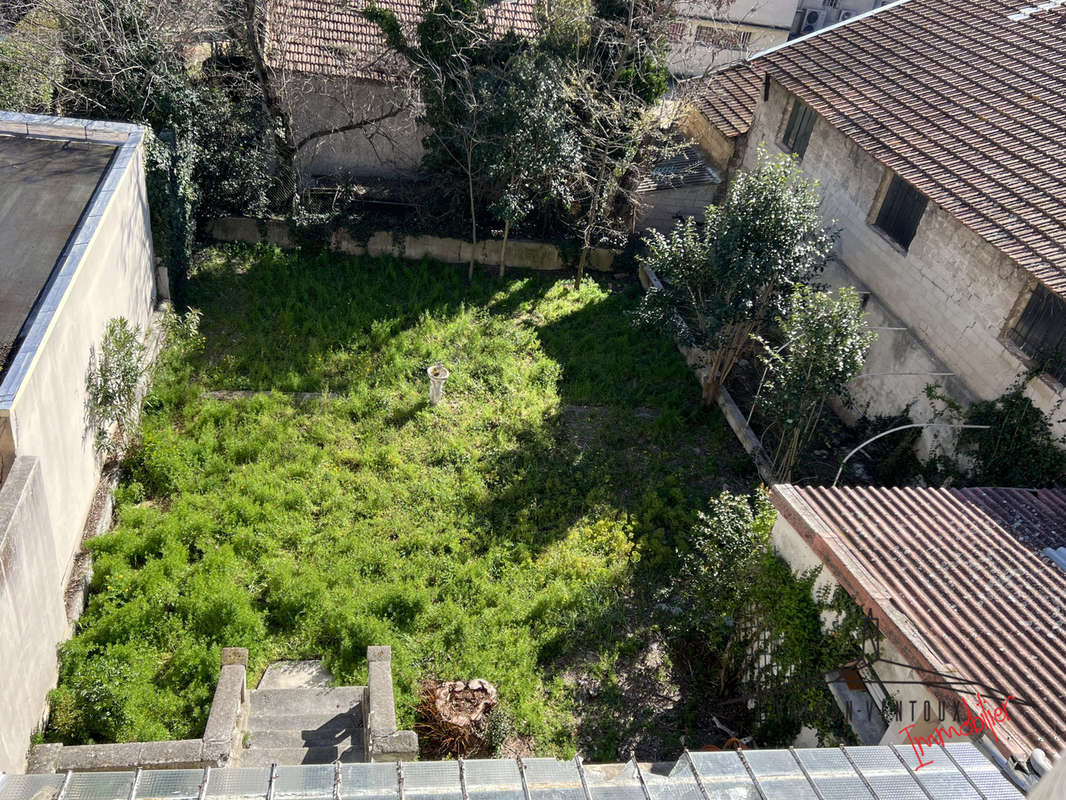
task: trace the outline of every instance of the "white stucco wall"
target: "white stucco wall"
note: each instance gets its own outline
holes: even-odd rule
[[[55,684],[57,669],[56,644],[66,638],[68,629],[62,585],[62,568],[51,537],[43,534],[52,529],[46,493],[39,461],[31,457],[20,457],[15,460],[8,476],[0,488],[0,706],[0,771],[22,773],[31,732],[42,722],[45,695]]]
[[[86,377],[92,347],[100,345],[108,320],[121,316],[146,331],[156,302],[156,283],[144,173],[143,131],[135,126],[102,126],[94,138],[119,145],[37,306],[25,337],[0,385],[0,413],[8,417],[17,459],[1,490],[6,502],[0,505],[4,586],[0,588],[0,617],[17,620],[15,630],[0,628],[0,639],[18,641],[17,661],[4,650],[0,671],[0,770],[19,773],[29,738],[44,709],[47,693],[56,681],[56,647],[67,635],[64,592],[99,480],[99,461],[85,417]],[[0,131],[18,132],[17,118],[44,120],[37,128],[53,138],[88,138],[86,122],[0,113]]]
[[[930,201],[909,249],[904,252],[868,223],[888,173],[884,167],[830,125],[818,117],[800,167],[819,183],[825,220],[840,227],[839,259],[877,299],[886,312],[909,328],[914,342],[924,346],[935,360],[957,375],[956,394],[959,400],[990,399],[1001,395],[1027,367],[1015,350],[1002,339],[1007,324],[1033,283],[1028,273]],[[778,84],[771,81],[770,97],[756,111],[743,167],[753,164],[760,141],[772,152],[783,152],[778,143],[792,97]],[[900,411],[916,382],[907,380],[888,390],[888,381],[857,386],[856,398],[880,414]],[[1043,376],[1031,380],[1028,393],[1038,406],[1052,414],[1064,389]],[[881,372],[885,363],[905,367],[925,361],[906,353],[906,337],[892,337],[892,352],[876,365]],[[1057,433],[1066,433],[1066,423],[1058,422]]]
[[[99,477],[99,465],[92,434],[87,430],[85,418],[86,376],[91,349],[99,344],[109,319],[122,316],[145,332],[151,318],[156,292],[143,159],[143,145],[131,150],[113,192],[88,241],[72,279],[61,299],[9,408],[16,454],[39,457],[51,514],[55,551],[66,567],[75,550]]]

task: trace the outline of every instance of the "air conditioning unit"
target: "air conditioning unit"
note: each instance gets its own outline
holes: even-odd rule
[[[823,9],[807,9],[803,11],[804,17],[800,29],[801,34],[811,33],[824,26],[826,19],[826,11]]]
[[[844,10],[840,12],[839,21],[842,22],[846,21],[858,15],[860,12],[853,10]]]

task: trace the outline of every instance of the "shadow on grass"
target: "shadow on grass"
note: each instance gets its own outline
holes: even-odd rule
[[[207,388],[294,391],[344,391],[363,378],[373,350],[428,315],[443,318],[458,315],[465,306],[486,306],[500,290],[515,289],[502,299],[501,312],[542,295],[546,282],[534,280],[514,286],[480,274],[468,285],[462,268],[430,262],[411,262],[389,258],[359,258],[330,254],[282,253],[272,248],[234,245],[211,251],[190,277],[185,293],[188,305],[203,311],[202,329],[208,343],[197,364]]]

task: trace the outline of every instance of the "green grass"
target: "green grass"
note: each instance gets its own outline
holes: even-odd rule
[[[322,657],[341,683],[365,682],[365,647],[391,644],[400,721],[412,725],[418,680],[484,677],[497,685],[518,731],[542,754],[571,755],[580,742],[576,719],[602,719],[619,710],[617,691],[589,701],[574,690],[572,675],[610,672],[658,628],[652,601],[668,580],[673,547],[709,494],[734,474],[752,478],[719,414],[698,407],[698,387],[672,345],[628,322],[640,288],[590,280],[577,292],[571,282],[524,275],[504,280],[479,275],[469,286],[461,270],[436,264],[304,255],[235,248],[208,252],[187,286],[190,305],[203,311],[204,350],[163,368],[146,406],[141,445],[128,461],[119,491],[115,529],[91,542],[96,561],[90,602],[74,638],[65,646],[49,738],[69,742],[197,737],[205,724],[221,646],[248,646],[253,676],[274,659]],[[440,360],[451,371],[441,406],[428,406],[426,367]],[[250,399],[215,400],[204,390],[263,390]],[[300,403],[286,392],[324,392],[324,397]]]

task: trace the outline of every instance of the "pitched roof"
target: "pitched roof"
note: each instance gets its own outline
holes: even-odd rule
[[[955,672],[963,679],[999,687],[1014,695],[1008,723],[998,732],[1002,749],[1024,760],[1038,746],[1051,756],[1066,747],[1066,572],[1038,557],[1038,548],[1066,541],[1066,490],[882,488],[854,487],[827,488],[780,485],[773,489],[773,501],[779,512],[808,543],[837,581],[865,607],[875,609],[881,631],[906,655],[912,666],[943,672]],[[960,692],[933,688],[933,692],[952,702]]]
[[[378,28],[363,17],[362,12],[370,3],[366,0],[270,0],[267,11],[266,34],[266,53],[272,68],[317,75],[364,78],[386,80],[395,73],[396,65]],[[534,0],[499,0],[488,5],[486,11],[489,23],[499,36],[510,30],[528,37],[538,32]],[[421,15],[421,3],[417,0],[377,0],[376,6],[393,12],[405,33],[412,36]]]
[[[802,98],[832,125],[1057,293],[1066,294],[1066,5],[1058,0],[1037,5],[1021,0],[907,0],[764,52],[756,62],[787,89]]]
[[[683,95],[707,118],[708,122],[726,136],[731,138],[749,131],[762,90],[763,72],[756,63],[743,61],[708,75],[682,82],[681,89]]]

